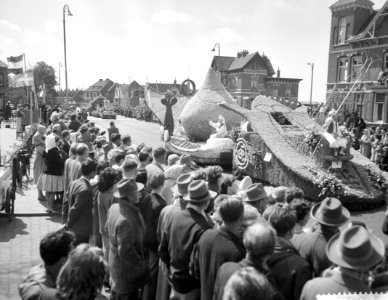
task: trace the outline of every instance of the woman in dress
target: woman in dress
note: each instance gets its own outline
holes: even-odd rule
[[[37,184],[40,176],[46,170],[46,166],[43,157],[43,153],[45,149],[45,139],[44,134],[45,136],[46,129],[43,125],[38,125],[38,129],[36,133],[34,135],[32,141],[33,145],[35,148],[35,158],[33,168],[33,176],[34,184]],[[38,189],[38,200],[40,201],[44,201],[46,200],[41,189]]]
[[[369,129],[364,129],[363,134],[360,140],[360,154],[368,158],[371,158],[371,138]]]
[[[64,191],[64,179],[63,175],[64,167],[64,161],[61,152],[58,147],[60,141],[59,137],[54,135],[55,134],[51,134],[46,137],[46,149],[44,154],[44,158],[46,166],[46,171],[39,177],[38,184],[38,188],[46,192],[47,208],[48,212],[53,213],[62,213],[54,207],[54,202],[55,194]]]

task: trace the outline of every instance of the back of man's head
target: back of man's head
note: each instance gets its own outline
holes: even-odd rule
[[[81,172],[83,176],[89,176],[94,172],[96,172],[96,169],[97,165],[95,161],[91,160],[86,160],[88,161],[83,162],[81,166]]]
[[[125,173],[126,172],[130,172],[136,170],[138,166],[136,162],[134,160],[130,159],[126,159],[123,164],[122,167]]]
[[[261,223],[254,223],[253,225],[249,226],[246,230],[244,234],[243,243],[246,249],[248,254],[252,256],[258,260],[262,260],[272,254],[274,250],[275,244],[275,237],[276,235],[273,229],[269,226],[265,224]]]
[[[40,255],[45,265],[53,265],[59,261],[63,257],[67,257],[69,253],[73,248],[75,240],[75,234],[69,231],[56,231],[47,234],[40,242]]]
[[[127,134],[126,134],[122,136],[122,143],[126,145],[127,143],[131,143],[131,136]]]
[[[148,183],[152,189],[156,190],[157,189],[163,186],[165,182],[165,178],[163,173],[158,172],[156,173],[151,174],[150,179],[149,177]]]
[[[229,196],[221,202],[219,210],[219,213],[224,223],[228,224],[237,222],[237,221],[241,220],[244,212],[244,204],[242,200],[238,197],[234,196]]]
[[[138,156],[140,163],[144,163],[145,162],[149,159],[150,155],[146,152],[141,151],[138,155]]]
[[[78,143],[76,149],[76,153],[78,156],[82,156],[86,154],[86,153],[89,149],[89,148],[86,144],[82,143]]]
[[[154,160],[159,160],[164,159],[164,158],[166,154],[166,149],[162,147],[160,147],[156,148],[153,152],[153,157],[156,159]]]
[[[286,235],[288,232],[294,228],[297,219],[295,209],[294,211],[291,207],[287,206],[276,206],[272,212],[269,217],[269,222],[272,227],[276,230],[277,235],[282,236]]]

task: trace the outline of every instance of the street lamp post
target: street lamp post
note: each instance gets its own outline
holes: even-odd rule
[[[214,52],[217,46],[218,50],[218,56],[220,56],[220,43],[216,43],[211,51]]]
[[[68,16],[72,16],[72,14],[69,9],[69,7],[66,3],[63,7],[63,26],[64,44],[64,50],[65,76],[65,86],[66,90],[65,91],[65,100],[67,104],[68,92],[68,85],[67,70],[67,66],[66,47],[66,20],[65,22],[66,11]]]
[[[313,84],[314,68],[314,63],[310,63],[310,62],[307,64],[311,66],[311,79],[310,94],[310,110],[312,110],[312,100]]]

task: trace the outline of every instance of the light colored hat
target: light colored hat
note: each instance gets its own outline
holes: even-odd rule
[[[248,187],[252,185],[253,184],[252,180],[249,176],[245,176],[241,182],[240,181],[239,187],[238,187],[240,191],[246,191]]]
[[[268,198],[267,197],[267,194],[264,189],[263,185],[260,183],[258,183],[250,185],[246,191],[246,195],[247,197],[245,199],[246,202],[253,202]]]
[[[176,182],[172,187],[171,190],[176,194],[182,196],[186,195],[188,192],[188,187],[189,185],[193,180],[192,176],[188,173],[187,173],[179,176]]]

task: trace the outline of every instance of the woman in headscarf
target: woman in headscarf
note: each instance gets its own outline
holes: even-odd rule
[[[60,141],[59,137],[54,135],[55,134],[51,134],[46,137],[46,149],[44,154],[44,158],[46,166],[46,170],[40,177],[37,184],[38,188],[46,192],[47,208],[48,212],[53,213],[62,213],[54,207],[54,199],[56,193],[64,191],[64,180],[63,176],[64,166],[64,161],[61,152],[58,147]]]
[[[371,138],[369,129],[364,129],[363,134],[360,140],[360,154],[370,159],[371,157]]]
[[[34,184],[37,184],[40,176],[46,170],[46,166],[43,157],[43,153],[45,149],[45,139],[44,134],[45,136],[46,129],[43,125],[38,125],[38,129],[36,133],[34,135],[32,141],[32,143],[35,148],[35,158],[33,168],[33,176]],[[40,201],[44,201],[46,200],[41,189],[38,189],[38,200]]]

